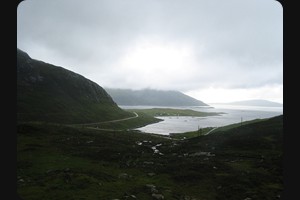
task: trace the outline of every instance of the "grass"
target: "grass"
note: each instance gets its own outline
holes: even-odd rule
[[[128,111],[135,112],[142,112],[154,117],[165,116],[185,116],[198,117],[202,117],[220,115],[225,113],[217,112],[201,112],[188,109],[180,109],[162,108],[152,108],[150,109],[128,109]]]
[[[145,126],[152,123],[156,123],[162,121],[161,119],[155,118],[147,114],[142,111],[137,110],[136,112],[138,115],[138,117],[137,118],[133,118],[129,120],[121,121],[106,123],[102,123],[90,125],[84,125],[84,127],[92,127],[102,129],[122,130],[124,130],[133,129]],[[132,111],[127,111],[130,113],[134,116]],[[74,125],[78,127],[82,127],[82,125]]]
[[[147,185],[152,184],[156,186],[156,190],[167,199],[176,200],[185,199],[230,200],[251,198],[256,199],[276,199],[283,191],[282,174],[282,118],[278,117],[267,120],[257,122],[214,133],[204,136],[188,138],[184,140],[178,140],[161,137],[151,134],[145,134],[133,131],[122,131],[116,132],[90,129],[79,127],[71,127],[47,123],[20,123],[17,127],[17,192],[22,199],[131,199],[153,199],[151,189]],[[156,145],[161,155],[157,154],[150,148]],[[198,152],[210,152],[212,156],[194,154]]]
[[[118,107],[117,105],[102,87],[80,75],[66,69],[46,63],[34,59],[30,59],[24,52],[18,51],[17,56],[17,120],[27,122],[34,121],[49,122],[65,124],[86,123],[99,122],[134,116],[133,114],[125,111]]]
[[[182,133],[178,133],[170,134],[170,137],[176,139],[186,139],[196,137],[202,136],[204,135],[213,129],[213,127],[205,127],[207,128],[202,128],[197,131],[193,131]]]

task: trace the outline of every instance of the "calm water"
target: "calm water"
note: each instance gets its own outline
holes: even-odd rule
[[[212,107],[170,107],[168,108],[185,109],[189,109],[197,111],[208,112],[221,112],[226,113],[219,116],[199,117],[156,117],[165,120],[158,123],[148,125],[144,127],[136,129],[143,132],[160,134],[164,135],[168,135],[170,133],[179,133],[198,130],[198,128],[211,127],[217,127],[241,122],[255,119],[260,118],[260,119],[272,117],[277,116],[283,114],[283,107],[265,107],[243,106],[236,106],[216,104],[216,105],[211,104]],[[154,108],[150,106],[120,106],[121,108],[126,109],[141,109]],[[166,108],[165,106],[161,108]],[[159,106],[155,106],[156,108]]]

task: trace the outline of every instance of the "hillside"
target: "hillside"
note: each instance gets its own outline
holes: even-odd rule
[[[104,121],[134,116],[132,113],[126,112],[119,108],[117,105],[102,87],[78,74],[63,68],[30,58],[28,54],[17,48],[17,115],[18,121],[43,121],[61,123],[84,123]]]
[[[220,200],[263,199],[268,200],[281,199],[283,188],[283,121],[282,116],[272,118],[244,125],[227,130],[185,140],[176,140],[150,134],[143,134],[133,131],[122,131],[117,133],[110,131],[71,127],[48,124],[25,123],[17,125],[17,192],[24,199],[131,199],[140,199],[147,200],[160,199],[179,200],[195,199]]]
[[[283,105],[279,103],[266,100],[258,99],[254,99],[254,100],[238,101],[233,102],[229,103],[225,103],[227,104],[232,105],[251,106],[255,106],[270,107],[282,107]]]
[[[139,106],[141,105],[146,106],[208,106],[208,105],[198,100],[184,94],[178,91],[166,91],[147,89],[141,90],[119,89],[106,88],[106,91],[111,95],[113,99],[118,105]]]

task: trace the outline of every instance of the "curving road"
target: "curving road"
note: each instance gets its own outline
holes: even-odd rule
[[[207,135],[218,128],[219,127],[216,127],[214,128],[205,134],[203,135]]]
[[[124,121],[132,119],[139,117],[137,113],[136,112],[132,112],[136,115],[135,116],[121,119],[107,121],[101,122],[88,123],[78,124],[68,124],[71,125],[94,125],[108,123],[117,122]]]

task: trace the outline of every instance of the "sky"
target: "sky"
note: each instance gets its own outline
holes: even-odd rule
[[[28,53],[31,58],[60,66],[80,74],[106,88],[142,89],[146,88],[164,90],[177,90],[202,101],[206,103],[224,103],[252,99],[263,99],[283,103],[283,9],[280,3],[274,0],[141,0],[25,0],[17,7],[17,47]]]

